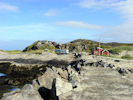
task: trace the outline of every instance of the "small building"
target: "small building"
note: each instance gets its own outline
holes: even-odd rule
[[[62,54],[68,54],[69,52],[69,50],[67,49],[57,49],[56,48],[55,53]]]
[[[102,52],[102,56],[103,55],[109,56],[109,51],[105,50],[103,50]]]
[[[108,56],[109,55],[109,51],[105,50],[101,50],[103,49],[99,47],[94,47],[96,48],[92,48],[91,51],[93,55],[99,55],[99,51],[101,55],[105,55]]]

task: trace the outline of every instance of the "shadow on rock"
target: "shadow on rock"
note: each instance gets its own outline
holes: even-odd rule
[[[55,84],[52,85],[52,89],[51,90],[44,87],[41,87],[38,89],[39,94],[41,95],[41,96],[44,100],[59,100],[58,96],[56,96],[56,87],[55,87]],[[54,82],[53,82],[54,83]]]
[[[38,91],[43,99],[45,100],[49,100],[50,90],[46,88],[42,87],[41,86],[38,90]]]

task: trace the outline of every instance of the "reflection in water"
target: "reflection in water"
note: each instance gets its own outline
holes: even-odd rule
[[[17,89],[21,89],[19,88],[11,88],[13,89],[9,89],[9,91],[13,91]]]
[[[6,74],[0,73],[0,78],[2,76],[6,76]]]

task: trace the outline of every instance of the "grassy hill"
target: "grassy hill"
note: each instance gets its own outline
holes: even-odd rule
[[[26,47],[23,51],[19,50],[8,51],[4,51],[10,54],[16,54],[27,53],[31,53],[40,54],[46,50],[44,49],[48,49],[49,52],[51,52],[55,50],[56,49],[69,49],[70,52],[74,50],[74,51],[79,52],[87,52],[89,53],[92,47],[99,47],[99,42],[90,40],[80,39],[78,39],[67,43],[61,44],[55,42],[49,41],[37,41],[30,45]],[[113,43],[100,43],[100,47],[102,47],[104,51],[104,49],[105,49],[109,51],[110,53],[111,54],[116,56],[110,56],[113,57],[118,57],[114,54],[119,54],[124,51],[126,50],[127,52],[129,51],[133,51],[133,44],[121,43],[111,42]],[[131,55],[129,54],[125,55],[123,57],[119,57],[119,58],[130,59],[130,58],[132,59]]]
[[[60,49],[69,49],[69,51],[74,51],[72,50],[76,51],[80,51],[78,52],[84,51],[89,52],[89,50],[93,47],[99,47],[99,42],[90,40],[80,39],[79,39],[63,44],[59,44],[54,42],[48,41],[37,41],[32,44],[31,45],[26,47],[23,51],[24,52],[35,50],[43,50],[47,49],[51,50]],[[110,50],[111,53],[116,53],[121,51],[119,50],[125,50],[123,49],[127,47],[125,46],[131,46],[132,48],[133,44],[119,43],[113,42],[111,43],[100,43],[102,48],[108,50]],[[129,49],[128,47],[127,49]],[[123,46],[125,47],[122,47]],[[121,48],[118,48],[119,47]]]

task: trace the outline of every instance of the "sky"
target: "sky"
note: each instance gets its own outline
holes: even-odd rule
[[[3,50],[23,50],[26,46],[30,45],[36,41],[40,40],[44,40],[51,41],[59,43],[65,43],[78,39],[85,39],[99,41],[99,37],[101,41],[102,42],[106,43],[110,42],[133,43],[133,0],[0,0],[0,49]]]

